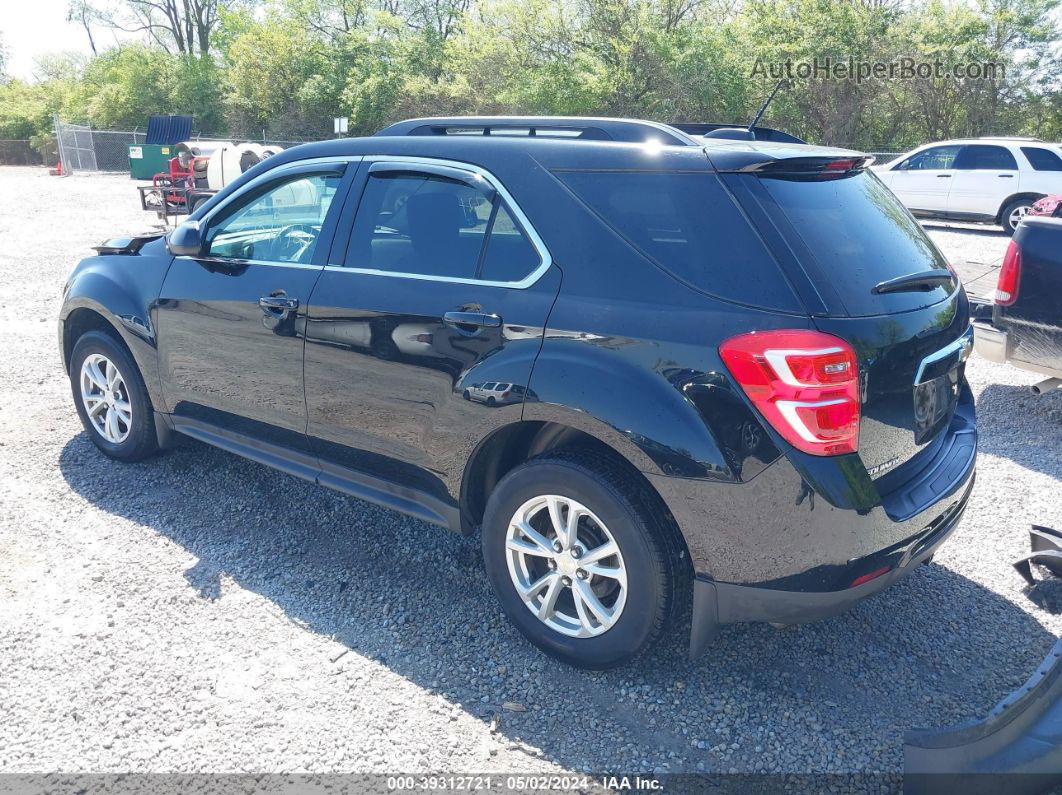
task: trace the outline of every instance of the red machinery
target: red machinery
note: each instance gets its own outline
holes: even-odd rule
[[[169,216],[189,214],[217,191],[209,189],[206,174],[210,156],[197,156],[186,150],[169,160],[169,171],[154,174],[151,186],[139,186],[142,209],[155,212],[168,223]]]
[[[169,160],[169,171],[156,173],[152,178],[152,187],[157,188],[195,188],[193,160],[186,151]],[[186,199],[184,192],[170,191],[165,193],[165,201],[173,205],[185,205]]]

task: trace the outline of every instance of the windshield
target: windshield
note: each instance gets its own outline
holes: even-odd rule
[[[762,177],[761,183],[783,212],[810,253],[809,274],[827,281],[836,288],[850,315],[869,315],[905,311],[939,302],[952,291],[950,284],[924,292],[911,292],[875,295],[870,292],[876,284],[904,275],[947,268],[946,261],[920,226],[889,189],[868,171],[847,178],[828,180],[798,180]]]

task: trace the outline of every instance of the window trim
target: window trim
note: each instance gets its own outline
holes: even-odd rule
[[[303,172],[312,174],[327,173],[329,167],[342,168],[338,173],[341,181],[351,174],[350,167],[357,164],[362,160],[362,156],[332,156],[303,159],[279,165],[264,172],[234,191],[202,218],[197,221],[204,230],[204,240],[209,232],[212,222],[220,216],[225,216],[227,209],[264,185],[281,180],[288,175],[296,175]],[[256,265],[302,269],[322,270],[323,264],[289,262],[269,260],[229,258],[206,255],[199,258],[181,257],[187,259],[239,266]],[[339,196],[332,197],[336,214],[342,208],[334,203]],[[327,213],[334,212],[331,204]]]
[[[485,169],[468,163],[440,158],[405,156],[374,155],[364,157],[363,161],[368,164],[382,163],[399,166],[408,165],[411,172],[417,173],[417,166],[431,166],[458,170],[477,175],[489,184],[504,202],[540,257],[540,264],[520,281],[499,281],[468,277],[457,277],[389,271],[340,265],[325,264],[324,271],[341,272],[429,281],[520,289],[525,289],[536,283],[553,264],[552,256],[545,244],[518,204],[499,179]],[[425,174],[438,176],[438,172],[423,169]],[[366,174],[367,180],[372,169],[371,164]],[[360,198],[356,209],[360,210]]]

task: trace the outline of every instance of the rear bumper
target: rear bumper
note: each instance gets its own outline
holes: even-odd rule
[[[1007,330],[999,329],[987,320],[979,320],[973,322],[975,334],[975,350],[980,356],[997,363],[1005,363],[1027,371],[1055,378],[1062,378],[1062,369],[1041,364],[1024,361],[1014,357],[1015,351],[1014,340]]]
[[[973,325],[975,336],[975,351],[981,356],[991,361],[999,363],[1006,363],[1008,359],[1008,332],[996,328],[988,321],[975,321]]]
[[[958,498],[933,525],[901,547],[883,551],[868,565],[891,566],[888,572],[856,586],[832,591],[796,591],[719,582],[700,576],[694,579],[693,609],[690,654],[695,657],[710,642],[721,625],[744,622],[767,622],[785,624],[804,623],[825,618],[845,611],[860,601],[883,591],[930,558],[956,528],[966,508],[975,478],[971,469]]]

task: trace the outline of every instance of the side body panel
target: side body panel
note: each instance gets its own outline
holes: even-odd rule
[[[964,163],[964,156],[971,151],[971,147],[966,147],[957,161],[957,167],[951,180],[951,188],[948,200],[948,212],[957,216],[972,215],[995,216],[1007,198],[1023,190],[1022,182],[1026,182],[1025,174],[1016,167],[992,168],[969,168],[970,163]],[[1012,147],[992,146],[996,149],[1005,149],[1015,158],[1013,166],[1017,166],[1022,162]],[[984,145],[974,145],[974,148],[988,148]]]
[[[361,273],[340,268],[325,270],[312,297],[306,325],[306,384],[308,432],[325,474],[354,478],[356,473],[389,480],[456,506],[464,465],[477,443],[496,428],[518,420],[544,325],[562,277],[555,266],[528,288],[516,289],[466,283],[447,283]],[[465,330],[443,323],[443,313],[460,310],[497,314],[501,319],[501,326]],[[520,386],[503,399],[473,400],[472,385],[499,382]]]
[[[232,440],[250,440],[309,457],[303,377],[303,338],[308,300],[325,262],[337,222],[341,202],[359,165],[337,158],[329,162],[267,170],[250,188],[216,204],[200,221],[204,236],[234,208],[237,216],[247,197],[277,195],[276,215],[255,218],[234,233],[234,239],[251,240],[250,252],[258,245],[261,257],[273,256],[276,261],[237,258],[251,255],[235,244],[221,256],[176,257],[159,296],[159,365],[166,406],[178,430],[223,434]],[[284,261],[285,252],[276,253],[266,244],[273,223],[283,231],[317,227],[316,245],[303,261]],[[292,208],[315,208],[325,195],[330,196],[326,214],[319,221],[292,223],[282,215]],[[321,173],[337,181],[334,194],[315,193],[301,182],[309,175]],[[288,302],[288,308],[265,306],[267,301]],[[314,468],[311,461],[303,461],[303,470]]]
[[[159,301],[159,362],[166,405],[178,426],[182,420],[205,423],[233,433],[255,437],[274,445],[305,451],[305,410],[302,375],[303,340],[298,331],[305,317],[305,307],[321,267],[282,266],[254,263],[235,270],[219,269],[191,258],[177,257],[165,282]],[[278,320],[259,306],[259,298],[281,293],[300,302],[298,310]]]
[[[892,190],[908,208],[924,212],[943,213],[947,212],[951,186],[955,173],[955,169],[925,169],[923,170],[894,170],[888,183]]]

